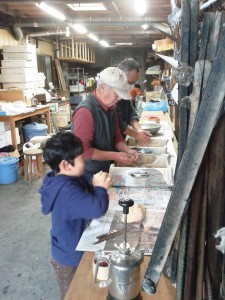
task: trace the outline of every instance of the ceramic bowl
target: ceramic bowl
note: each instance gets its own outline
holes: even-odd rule
[[[160,130],[161,126],[162,125],[156,124],[140,124],[142,129],[148,131],[152,134],[154,135],[155,134]]]

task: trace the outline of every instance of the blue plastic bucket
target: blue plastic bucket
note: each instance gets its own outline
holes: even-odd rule
[[[34,122],[23,126],[23,130],[24,142],[29,142],[32,137],[37,136],[47,136],[47,131],[48,127],[47,125]]]
[[[143,108],[144,111],[167,111],[168,109],[167,105],[166,100],[161,100],[157,102],[149,102],[145,103],[144,107]]]
[[[18,179],[18,160],[20,159],[13,157],[2,157],[4,158],[0,158],[0,184],[11,184],[17,181]]]

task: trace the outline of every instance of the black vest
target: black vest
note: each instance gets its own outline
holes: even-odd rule
[[[89,95],[86,100],[82,101],[78,106],[75,112],[82,107],[87,108],[91,112],[94,124],[94,136],[92,144],[92,147],[99,150],[108,151],[114,151],[114,146],[113,148],[116,125],[116,111],[113,109],[108,111],[108,115],[103,110],[98,102],[93,95]],[[108,172],[110,165],[112,161],[85,160],[85,172],[90,174],[94,174],[100,171]]]

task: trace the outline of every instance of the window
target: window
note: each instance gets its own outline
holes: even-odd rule
[[[45,83],[45,88],[49,88],[48,87],[49,82],[53,82],[52,75],[52,60],[51,56],[43,55],[39,55],[37,56],[38,72],[43,72],[46,78]]]

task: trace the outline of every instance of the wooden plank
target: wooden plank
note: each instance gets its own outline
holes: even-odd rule
[[[191,106],[189,122],[189,127],[188,131],[190,136],[190,134],[192,129],[196,118],[200,102],[200,98],[203,93],[208,80],[211,69],[211,62],[209,61],[197,61],[195,65],[194,81],[193,86],[193,91],[191,97]]]
[[[202,190],[204,174],[204,162],[201,166],[192,191],[190,210],[190,226],[188,235],[187,254],[186,263],[185,278],[184,285],[183,300],[191,300],[195,299],[196,289],[196,247],[198,236],[197,238],[198,226],[198,221],[200,213],[200,206],[202,194]]]
[[[216,12],[218,13],[213,13],[212,18],[212,23],[210,28],[208,44],[207,43],[206,59],[211,60],[213,61],[215,58],[216,57],[219,45],[220,39],[219,40],[220,33],[222,29],[223,24],[222,23],[222,19],[223,13],[221,12]]]
[[[217,241],[213,237],[216,231],[221,228],[225,226],[225,190],[224,186],[225,178],[225,161],[224,157],[225,141],[225,116],[224,114],[219,123],[214,130],[209,146],[209,168],[207,190],[207,218],[206,255],[206,259],[208,266],[211,281],[212,291],[212,299],[220,299],[219,295],[221,279],[220,277],[222,273],[222,255],[216,248]]]
[[[199,0],[191,0],[191,5],[190,24],[190,41],[189,48],[190,46],[189,53],[189,66],[190,66],[194,67],[197,59],[198,53],[198,44],[199,38],[198,40],[199,22]]]
[[[71,284],[65,297],[64,300],[101,300],[106,298],[108,292],[108,288],[99,288],[95,286],[93,281],[92,266],[92,262],[94,253],[90,252],[85,252],[83,257]],[[142,296],[142,300],[175,300],[175,288],[171,285],[169,281],[166,277],[162,276],[156,294],[152,296],[150,296],[143,292],[141,292]],[[145,271],[151,257],[145,256],[144,261],[141,265],[141,279],[143,278]]]
[[[207,195],[208,173],[208,169],[207,165],[208,159],[207,152],[204,158],[204,163],[206,166],[205,170],[203,186],[202,191],[202,197],[200,207],[200,212],[197,237],[198,237],[197,241],[196,258],[196,295],[194,299],[197,300],[202,300],[203,298],[203,290],[204,272],[205,250],[205,245],[206,225],[207,203]]]
[[[207,59],[206,56],[207,47],[209,39],[211,27],[213,26],[213,13],[205,13],[204,18],[202,31],[201,36],[201,42],[199,54],[199,60],[203,60]]]
[[[61,61],[74,62],[86,63],[91,64],[95,63],[95,61],[90,61],[78,58],[72,57],[67,58],[69,57],[62,57],[57,60]]]
[[[61,82],[62,91],[67,91],[67,88],[64,76],[62,70],[61,65],[59,60],[55,59],[54,61],[55,61],[56,68],[59,79],[60,84]]]

